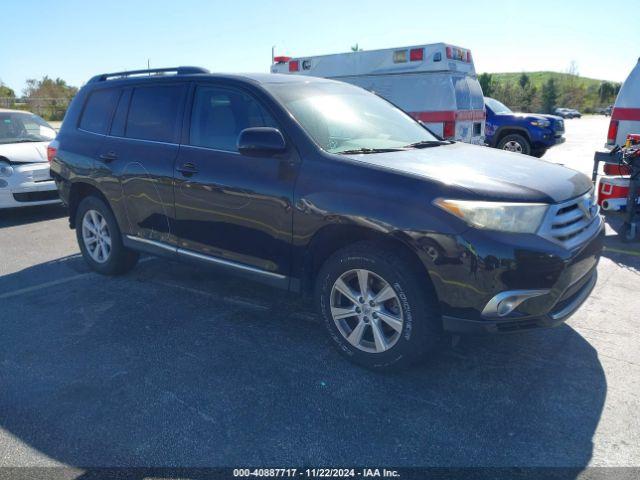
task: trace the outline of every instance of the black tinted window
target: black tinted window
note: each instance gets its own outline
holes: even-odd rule
[[[184,86],[160,86],[138,87],[133,91],[126,125],[125,136],[131,138],[169,142],[176,142],[179,128],[179,114],[183,100]]]
[[[113,111],[119,96],[119,91],[114,89],[107,89],[105,90],[98,90],[91,93],[85,105],[80,124],[80,128],[92,132],[104,134],[107,132]]]
[[[268,112],[252,97],[242,92],[212,87],[199,87],[196,91],[191,119],[190,140],[191,145],[213,148],[228,151],[236,151],[238,134],[244,129],[263,126],[276,127],[276,123]]]
[[[122,91],[117,107],[114,114],[110,133],[111,135],[120,137],[124,136],[126,123],[125,125],[131,97],[132,89],[128,88]]]

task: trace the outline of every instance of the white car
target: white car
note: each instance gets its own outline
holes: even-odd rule
[[[58,203],[60,201],[55,184],[50,175],[50,168],[47,156],[47,147],[56,135],[55,130],[39,116],[23,111],[0,109],[0,209]]]

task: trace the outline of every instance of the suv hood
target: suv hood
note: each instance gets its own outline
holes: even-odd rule
[[[452,195],[460,195],[480,200],[552,203],[559,203],[586,193],[592,188],[592,183],[586,175],[559,165],[521,154],[461,143],[427,148],[376,154],[349,155],[348,158],[374,166],[393,170],[403,174],[420,177],[442,183],[453,190]]]
[[[25,163],[48,162],[47,157],[46,148],[50,142],[46,141],[44,142],[30,142],[6,144],[0,144],[0,157],[4,157],[13,163]]]

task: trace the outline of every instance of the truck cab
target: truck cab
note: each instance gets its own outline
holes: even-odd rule
[[[539,158],[543,156],[549,148],[564,142],[564,120],[558,116],[526,113],[516,113],[496,99],[485,97],[486,119],[486,141],[489,146],[500,149],[534,156]]]

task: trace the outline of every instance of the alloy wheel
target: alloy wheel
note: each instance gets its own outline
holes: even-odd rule
[[[107,222],[101,213],[95,210],[88,210],[83,217],[82,226],[82,236],[85,248],[93,260],[99,263],[104,263],[108,260],[111,253],[111,249],[112,241]]]
[[[331,291],[330,304],[331,314],[335,324],[342,336],[353,346],[363,351],[371,353],[381,353],[393,347],[399,339],[404,325],[403,313],[398,296],[390,284],[380,276],[365,269],[353,269],[342,274],[335,282]]]
[[[503,148],[504,150],[519,153],[523,153],[523,149],[522,145],[518,142],[513,140],[506,142]]]

